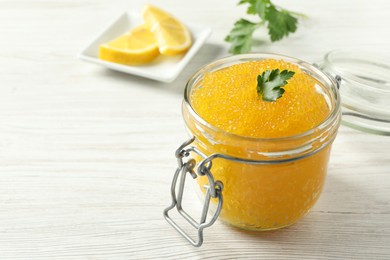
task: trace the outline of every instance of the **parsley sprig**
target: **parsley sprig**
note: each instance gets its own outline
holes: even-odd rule
[[[294,33],[297,29],[298,17],[306,17],[305,15],[289,11],[275,5],[269,0],[241,0],[238,5],[249,4],[247,10],[247,14],[254,15],[258,15],[260,19],[260,22],[256,23],[243,19],[238,20],[234,25],[228,36],[226,36],[225,41],[230,42],[231,46],[228,52],[235,54],[249,52],[252,47],[252,38],[255,30],[265,25],[267,26],[268,32],[272,42],[280,40],[284,37],[288,36],[290,33]]]
[[[258,75],[257,80],[257,93],[261,96],[263,100],[269,102],[273,102],[277,99],[281,97],[285,91],[282,87],[284,87],[288,82],[286,81],[293,77],[296,72],[284,70],[280,72],[281,70],[277,69],[272,71],[268,70],[264,71],[261,75]]]

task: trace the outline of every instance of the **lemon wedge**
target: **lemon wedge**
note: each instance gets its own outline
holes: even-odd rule
[[[156,39],[154,35],[150,32],[149,27],[145,25],[140,26],[136,27],[129,32],[117,38],[106,44],[102,44],[100,47],[99,54],[100,59],[112,62],[124,64],[129,65],[136,65],[148,63],[154,59],[159,55],[159,51]]]
[[[150,5],[146,5],[143,10],[142,14],[146,24],[149,26],[151,31],[154,35],[157,41],[158,47],[161,54],[168,55],[173,55],[180,54],[188,50],[192,43],[191,36],[187,28],[178,20],[168,13],[154,6]]]

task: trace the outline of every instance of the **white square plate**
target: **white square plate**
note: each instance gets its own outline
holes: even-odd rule
[[[193,40],[192,47],[185,53],[186,54],[168,57],[161,55],[152,62],[144,65],[130,66],[106,61],[99,59],[99,45],[108,42],[130,30],[136,26],[142,24],[142,19],[138,14],[125,12],[95,39],[78,55],[79,59],[101,65],[111,69],[127,73],[164,82],[171,82],[176,79],[179,74],[204,43],[211,33],[211,28],[201,28],[196,26],[188,25],[187,26],[191,33]]]

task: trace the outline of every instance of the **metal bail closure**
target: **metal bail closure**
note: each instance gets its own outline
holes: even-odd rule
[[[178,161],[178,167],[173,178],[171,188],[171,193],[172,201],[171,205],[164,210],[164,216],[168,223],[172,225],[178,232],[194,246],[197,247],[201,246],[203,242],[203,229],[204,229],[212,225],[218,217],[222,208],[223,198],[222,194],[223,184],[219,181],[214,181],[213,177],[210,171],[212,158],[207,157],[195,147],[189,146],[195,139],[193,136],[191,139],[183,143],[177,150],[175,154]],[[206,192],[201,217],[199,222],[195,221],[187,212],[183,210],[182,204],[183,194],[187,173],[191,175],[193,179],[196,179],[198,175],[202,176],[206,175],[209,182],[209,186],[204,186]],[[167,213],[174,208],[176,208],[180,215],[197,230],[198,236],[197,240],[195,240],[188,235]],[[211,219],[207,222],[206,221],[211,198],[218,198],[218,204],[214,214]],[[201,156],[203,159],[198,166],[197,173],[195,173],[194,169],[196,165],[196,160],[189,158],[191,151]],[[176,194],[176,186],[178,185],[178,194]],[[178,179],[180,179],[179,183],[177,183]],[[184,160],[187,156],[188,159]]]

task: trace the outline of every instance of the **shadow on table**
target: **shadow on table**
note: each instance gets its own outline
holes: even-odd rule
[[[198,70],[205,65],[217,59],[222,56],[227,56],[227,53],[223,46],[216,44],[210,43],[206,43],[199,51],[183,70],[179,75],[176,80],[170,83],[165,83],[153,80],[132,75],[112,70],[105,69],[101,74],[106,75],[104,76],[115,78],[115,80],[131,82],[137,82],[137,85],[142,85],[143,88],[147,88],[158,89],[162,91],[168,91],[173,93],[182,95],[184,90],[185,85],[190,77]]]

